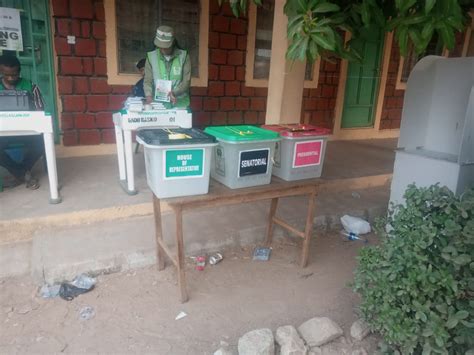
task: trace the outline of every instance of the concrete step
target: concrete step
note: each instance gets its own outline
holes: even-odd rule
[[[91,218],[91,223],[46,226],[33,232],[32,238],[0,244],[0,277],[27,274],[31,274],[38,283],[59,281],[72,278],[79,273],[105,273],[126,270],[156,263],[153,217],[149,215],[128,216],[122,219],[98,220]],[[205,209],[184,214],[184,230],[186,254],[190,255],[261,243],[265,235],[269,205],[269,201]],[[321,230],[341,228],[339,218],[345,214],[363,217],[372,222],[375,218],[386,214],[390,188],[386,185],[381,187],[358,190],[347,190],[336,193],[322,190],[317,198],[314,236]],[[304,228],[307,203],[307,198],[301,197],[281,199],[277,214],[300,229]],[[164,213],[163,224],[165,240],[172,247],[174,243],[174,215],[169,211]],[[289,234],[276,226],[275,231],[275,238],[290,238]]]

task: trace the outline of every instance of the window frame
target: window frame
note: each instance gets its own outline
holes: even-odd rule
[[[261,87],[268,88],[269,79],[254,79],[255,49],[256,36],[257,14],[257,7],[252,1],[249,5],[248,16],[248,26],[247,45],[246,62],[245,85],[248,87]],[[304,88],[316,88],[318,87],[321,59],[319,58],[314,62],[313,73],[313,80],[304,80]]]
[[[473,11],[469,14],[471,17],[471,21],[470,25],[466,28],[464,41],[462,53],[462,57],[466,57],[469,46],[470,41],[474,31],[474,11]]]
[[[133,85],[141,78],[140,74],[133,74],[119,73],[118,68],[119,68],[117,42],[116,11],[115,0],[104,0],[106,36],[106,54],[108,82],[109,85]],[[191,77],[191,86],[196,87],[207,87],[208,83],[208,48],[209,26],[209,0],[200,0],[201,7],[199,29],[199,77]]]
[[[402,78],[403,68],[405,61],[405,57],[404,57],[400,55],[400,59],[398,68],[396,86],[396,90],[406,90],[407,84],[406,82],[402,82],[401,80]],[[447,50],[444,46],[441,56],[446,57],[450,56],[449,55],[449,50]]]

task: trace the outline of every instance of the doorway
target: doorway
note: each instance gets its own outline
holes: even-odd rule
[[[381,62],[383,47],[383,30],[376,28],[362,29],[358,38],[350,43],[362,56],[361,62],[349,62],[348,66],[343,109],[341,124],[341,128],[360,128],[373,127],[374,122],[377,98],[381,73]]]
[[[56,141],[59,138],[59,132],[56,99],[55,74],[53,66],[53,54],[51,40],[51,34],[49,4],[49,0],[0,0],[0,7],[13,8],[18,9],[20,13],[21,26],[23,46],[23,51],[19,51],[12,53],[19,58],[21,65],[21,76],[32,81],[39,86],[45,102],[45,111],[51,113],[53,117]]]

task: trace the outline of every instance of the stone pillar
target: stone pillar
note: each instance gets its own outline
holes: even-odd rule
[[[303,94],[303,90],[306,62],[296,61],[286,61],[286,51],[288,47],[287,34],[287,27],[288,19],[283,10],[285,4],[285,0],[275,0],[275,7],[272,40],[272,53],[270,69],[266,117],[266,124],[291,123],[300,123]]]

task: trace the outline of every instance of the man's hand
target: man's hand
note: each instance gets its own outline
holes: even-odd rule
[[[175,105],[177,101],[176,97],[172,91],[171,90],[168,94],[169,97],[172,104]]]
[[[146,104],[151,104],[152,102],[152,96],[146,96]]]

